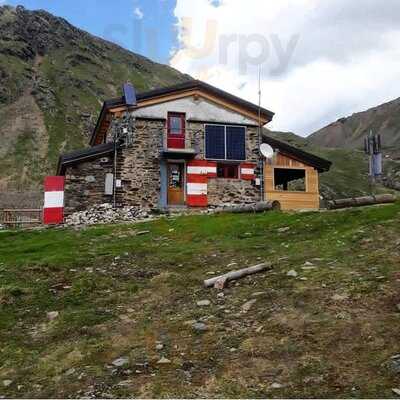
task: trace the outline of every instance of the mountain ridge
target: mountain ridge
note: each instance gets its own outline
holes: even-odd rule
[[[308,136],[307,139],[311,144],[325,147],[336,148],[362,149],[364,137],[371,132],[381,135],[383,143],[384,149],[395,149],[400,146],[400,98],[392,100],[370,108],[364,111],[356,112],[349,116],[340,118]]]
[[[63,18],[54,16],[45,10],[30,11],[21,6],[16,7],[2,6],[0,10],[0,117],[4,123],[0,126],[0,189],[29,189],[40,183],[44,175],[53,173],[59,153],[76,149],[87,145],[88,137],[92,130],[103,100],[120,94],[120,89],[123,83],[129,80],[141,91],[167,86],[191,79],[188,75],[183,74],[169,66],[158,63],[75,27]]]

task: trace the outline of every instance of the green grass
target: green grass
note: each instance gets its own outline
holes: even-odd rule
[[[8,388],[0,387],[0,394],[10,397],[81,397],[86,395],[130,397],[392,397],[391,389],[398,384],[398,377],[385,368],[385,362],[399,351],[399,315],[395,306],[400,300],[398,293],[398,267],[400,259],[400,202],[393,205],[324,213],[271,213],[252,215],[224,215],[177,217],[133,225],[97,226],[81,230],[65,229],[0,232],[0,381],[10,378],[13,382]],[[225,298],[217,297],[217,290],[203,288],[201,281],[215,274],[269,260],[274,266],[270,272],[245,278],[224,290]],[[202,335],[193,331],[190,323],[195,320],[204,320],[210,329]],[[256,292],[262,292],[249,312],[243,313],[241,307]],[[111,362],[120,356],[128,357],[128,364],[120,368],[111,367]],[[50,311],[59,311],[59,317],[50,322],[45,314]],[[210,307],[197,307],[196,300],[210,299]],[[156,364],[162,355],[171,360],[169,365]],[[297,278],[288,277],[286,273],[293,268],[299,273]],[[301,269],[309,261],[316,269]],[[161,351],[156,349],[157,340],[165,345]],[[270,388],[273,382],[283,385],[278,389]],[[334,300],[333,295],[342,295],[342,299]],[[289,227],[285,233],[278,230],[283,227]]]

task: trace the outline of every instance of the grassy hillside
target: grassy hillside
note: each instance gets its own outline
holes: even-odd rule
[[[100,39],[74,27],[62,18],[58,18],[44,11],[29,11],[21,7],[2,6],[0,10],[0,117],[2,121],[0,128],[0,187],[28,189],[37,185],[45,174],[53,173],[59,153],[87,145],[89,135],[94,125],[104,99],[121,95],[121,88],[123,83],[130,80],[139,91],[178,83],[190,78],[167,66],[155,63],[146,58],[130,52],[116,45]]]
[[[55,229],[27,232],[0,232],[0,395],[8,397],[278,397],[330,397],[393,397],[392,388],[398,387],[400,364],[394,356],[399,352],[399,310],[400,208],[400,203],[393,205],[322,213],[196,216],[167,219],[135,225],[101,226],[79,230]],[[203,288],[202,280],[217,274],[264,261],[273,262],[273,269],[269,272],[248,277],[230,285],[224,292]],[[194,330],[195,321],[205,323],[205,331]],[[209,306],[196,305],[199,300],[209,300]]]

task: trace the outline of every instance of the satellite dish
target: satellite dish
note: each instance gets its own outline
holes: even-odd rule
[[[262,143],[260,147],[260,151],[263,156],[267,159],[272,159],[274,154],[274,150],[273,149],[270,145],[266,143]]]

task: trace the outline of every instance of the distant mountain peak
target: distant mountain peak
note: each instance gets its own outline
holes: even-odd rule
[[[339,148],[362,149],[364,137],[371,131],[376,134],[381,134],[385,148],[400,147],[400,97],[364,111],[355,113],[350,116],[341,118],[314,133],[308,137],[309,142],[315,145],[326,147]]]

